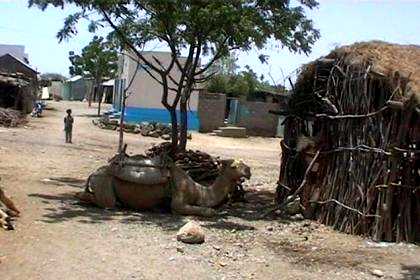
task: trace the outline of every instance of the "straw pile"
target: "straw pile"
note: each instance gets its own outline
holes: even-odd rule
[[[360,43],[336,49],[328,55],[304,66],[294,88],[287,112],[281,112],[286,115],[285,128],[285,136],[282,142],[283,155],[277,192],[279,204],[283,205],[292,197],[299,196],[305,209],[305,215],[346,233],[367,235],[377,240],[396,241],[420,241],[420,106],[420,46],[406,46],[376,42]]]
[[[0,126],[9,127],[15,127],[23,124],[26,123],[26,117],[20,112],[16,110],[5,108],[0,108]]]

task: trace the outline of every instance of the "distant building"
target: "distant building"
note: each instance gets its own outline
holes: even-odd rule
[[[5,78],[2,86],[0,90],[0,94],[3,94],[2,98],[13,93],[13,96],[9,96],[7,100],[14,100],[17,102],[12,107],[25,112],[30,112],[32,108],[32,102],[36,99],[38,91],[38,72],[28,64],[11,54],[8,53],[0,57],[0,73],[3,77],[12,77],[17,81],[13,82],[14,91],[8,89],[8,87],[13,84],[7,83]],[[9,101],[3,104],[8,104]],[[7,105],[2,107],[8,107]]]
[[[92,92],[93,84],[93,80],[84,78],[81,76],[75,76],[67,80],[62,84],[61,93],[61,98],[64,100],[81,101],[85,99],[88,99],[89,94]]]
[[[126,101],[126,106],[125,117],[128,122],[154,122],[170,123],[170,117],[168,111],[161,103],[162,91],[162,86],[149,75],[144,69],[147,65],[141,65],[137,66],[137,62],[130,56],[126,55],[121,55],[119,60],[119,77],[115,81],[113,104],[114,111],[121,111],[122,95],[124,89],[129,83],[131,78],[135,75],[132,84],[128,90],[131,94]],[[198,130],[199,126],[199,121],[197,112],[198,104],[198,91],[193,91],[189,101],[188,124],[189,130]],[[143,52],[144,56],[150,61],[154,61],[152,57],[157,58],[162,65],[166,66],[170,63],[171,57],[171,53],[167,52]],[[180,77],[181,73],[175,65],[171,71],[171,76],[176,80]],[[169,80],[169,86],[174,88],[174,83]],[[186,58],[179,57],[180,62],[183,63]]]
[[[29,64],[29,58],[27,53],[25,53],[25,46],[21,45],[14,45],[4,44],[0,44],[0,56],[2,56],[6,54],[10,54],[22,61],[28,64]]]
[[[49,97],[51,99],[56,99],[60,97],[61,97],[62,90],[63,86],[63,82],[61,81],[50,81],[50,83],[48,87]]]

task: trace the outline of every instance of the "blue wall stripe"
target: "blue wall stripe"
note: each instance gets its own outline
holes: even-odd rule
[[[125,118],[126,122],[131,123],[151,122],[170,123],[170,116],[169,112],[165,109],[148,108],[132,107],[126,107],[125,112]],[[197,111],[188,111],[188,130],[199,130],[199,121]],[[178,117],[179,121],[179,111],[177,111]]]

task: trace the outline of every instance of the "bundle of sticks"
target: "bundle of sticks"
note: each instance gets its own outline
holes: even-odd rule
[[[335,102],[340,112],[337,116],[313,111],[310,116],[301,103],[311,98],[304,96],[292,96],[292,101],[289,105],[295,114],[287,117],[285,124],[285,136],[282,146],[283,151],[278,192],[278,199],[281,206],[286,204],[294,196],[299,195],[306,211],[306,215],[346,233],[368,235],[376,240],[399,241],[420,241],[420,226],[419,222],[420,204],[419,174],[420,156],[419,145],[420,141],[419,116],[416,112],[416,100],[408,96],[403,87],[391,88],[388,80],[371,71],[371,64],[349,65],[342,60],[332,61],[333,65],[318,64],[313,78],[295,89],[303,95],[312,91],[302,91],[303,86],[312,87],[314,94],[328,94]],[[299,141],[305,134],[315,141],[313,147],[309,147],[308,151],[299,148]],[[399,108],[394,109],[390,104],[404,104]],[[314,108],[310,102],[305,107]],[[403,84],[402,79],[397,84]]]
[[[177,153],[174,160],[176,164],[184,170],[194,181],[198,182],[209,181],[213,181],[219,174],[220,159],[212,156],[206,153],[199,151],[188,150],[181,153]],[[152,147],[146,151],[146,155],[150,157],[158,156],[164,153],[168,153],[172,145],[168,142],[163,143]]]
[[[24,115],[20,112],[19,111],[7,108],[0,108],[0,126],[11,127],[15,127],[20,125],[26,123],[26,119]]]

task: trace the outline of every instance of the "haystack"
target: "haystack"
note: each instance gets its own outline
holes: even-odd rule
[[[293,194],[299,195],[304,207],[305,215],[346,233],[367,235],[377,240],[396,241],[420,241],[420,46],[391,44],[383,42],[373,41],[338,48],[328,55],[306,65],[302,69],[293,89],[287,112],[279,112],[286,116],[285,127],[285,136],[281,143],[283,152],[277,193],[280,204]]]

